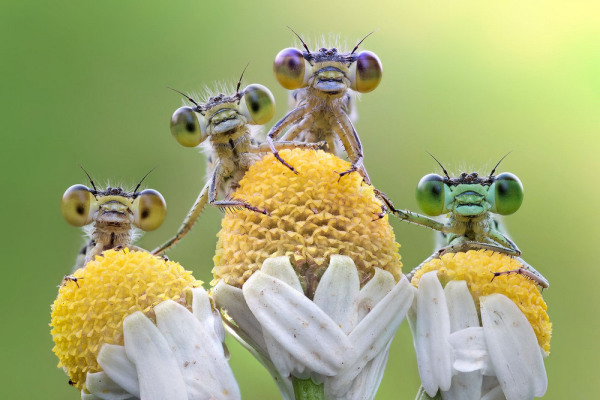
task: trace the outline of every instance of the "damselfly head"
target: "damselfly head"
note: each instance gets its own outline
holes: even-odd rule
[[[327,95],[341,95],[349,88],[362,93],[370,92],[378,86],[382,76],[382,67],[379,58],[373,53],[369,51],[355,53],[362,40],[355,46],[352,52],[346,53],[341,52],[336,48],[327,48],[323,47],[316,51],[311,52],[302,39],[296,34],[303,44],[305,51],[294,48],[287,48],[279,52],[275,58],[273,66],[275,77],[283,87],[290,90],[311,87]]]
[[[232,95],[219,94],[211,97],[204,103],[199,103],[184,94],[186,98],[193,103],[194,107],[186,106],[178,108],[173,115],[170,122],[171,133],[180,144],[186,147],[196,147],[210,136],[234,140],[247,132],[246,125],[262,125],[266,123],[273,117],[275,109],[275,102],[274,97],[267,87],[259,84],[252,84],[239,91],[239,83],[236,93]]]
[[[80,227],[93,223],[100,228],[122,228],[126,229],[132,224],[145,231],[154,230],[161,225],[166,215],[166,204],[164,199],[158,191],[151,189],[146,189],[140,192],[128,192],[120,188],[113,188],[109,187],[103,190],[90,189],[84,185],[78,184],[67,189],[62,198],[61,205],[61,211],[66,221],[72,225]]]
[[[443,177],[436,174],[429,174],[423,177],[417,187],[417,200],[419,205],[426,214],[434,216],[449,213],[466,218],[478,218],[489,212],[504,215],[512,214],[518,210],[523,200],[523,187],[519,179],[516,175],[506,172],[497,175],[481,176],[475,173],[461,173],[458,177],[454,178],[447,175]]]

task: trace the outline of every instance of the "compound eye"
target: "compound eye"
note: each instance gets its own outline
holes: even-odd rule
[[[382,78],[382,66],[378,56],[369,51],[364,51],[359,54],[354,66],[355,70],[354,79],[352,79],[352,89],[353,89],[361,93],[365,93],[373,91],[379,84]]]
[[[445,199],[445,190],[442,176],[434,174],[428,174],[421,179],[417,187],[416,198],[421,209],[427,214],[433,216],[441,215],[444,211]]]
[[[304,86],[305,62],[303,55],[298,49],[292,48],[286,48],[278,53],[274,61],[273,68],[275,76],[279,83],[285,88],[289,90],[292,90],[300,88]]]
[[[494,186],[493,194],[494,196],[493,209],[492,211],[498,214],[507,215],[514,213],[519,209],[523,201],[524,193],[522,184],[516,175],[509,173],[502,173],[496,176],[493,186]]]
[[[145,231],[149,231],[157,229],[161,225],[165,218],[166,214],[166,203],[162,195],[158,191],[151,189],[146,189],[139,193],[133,204],[134,220],[134,224],[139,228]]]
[[[61,203],[61,211],[63,216],[68,223],[74,226],[81,227],[92,222],[92,214],[90,211],[93,196],[89,188],[83,185],[77,184],[79,185],[74,185],[67,189],[62,198]]]
[[[176,110],[173,115],[170,122],[170,129],[173,136],[182,146],[189,147],[197,147],[206,137],[202,132],[198,119],[194,110],[190,107],[184,106]]]
[[[275,110],[275,99],[269,89],[262,85],[258,84],[251,84],[244,89],[243,102],[246,107],[242,106],[242,113],[249,118],[249,122],[258,125],[263,125],[270,121],[274,114]]]

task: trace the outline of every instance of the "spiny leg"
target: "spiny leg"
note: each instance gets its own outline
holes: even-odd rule
[[[480,250],[482,249],[489,250],[505,254],[512,256],[517,256],[516,252],[512,249],[498,245],[478,242],[472,241],[467,241],[447,246],[442,248],[437,251],[438,255],[441,256],[448,253],[465,252],[472,250]]]
[[[519,268],[513,270],[497,272],[493,272],[494,277],[490,280],[493,281],[497,277],[503,275],[518,274],[524,276],[524,277],[533,281],[538,285],[544,289],[549,287],[548,281],[544,278],[534,273],[526,268]]]
[[[393,204],[389,201],[387,204],[391,212],[400,219],[405,221],[429,228],[440,232],[447,233],[451,233],[451,228],[445,224],[423,215],[406,210],[401,210],[393,208]]]
[[[269,214],[267,210],[252,206],[244,201],[233,199],[217,201],[216,199],[217,195],[217,187],[219,182],[219,176],[221,176],[221,163],[219,162],[215,168],[213,172],[209,183],[208,200],[210,205],[226,209],[239,207],[248,209],[249,210],[266,215]]]
[[[283,129],[287,126],[296,122],[312,109],[314,107],[308,103],[291,111],[283,118],[274,125],[268,133],[266,139],[273,154],[277,160],[287,167],[296,174],[299,174],[295,169],[279,156],[279,154],[274,144],[275,143],[275,139]]]
[[[512,273],[517,273],[533,281],[538,285],[544,289],[549,287],[549,281],[534,268],[529,264],[519,257],[516,258],[524,267],[515,269],[516,270],[497,272],[493,272],[494,276],[492,279],[492,281],[498,276],[504,275],[508,275]]]
[[[177,232],[175,236],[159,247],[153,250],[151,254],[159,255],[174,245],[190,231],[204,208],[208,200],[208,192],[209,184],[206,184],[201,191]]]
[[[292,141],[304,130],[310,127],[314,121],[314,113],[311,112],[304,115],[301,120],[291,126],[281,138],[278,142],[288,142]]]
[[[485,235],[495,242],[500,243],[503,247],[511,249],[514,252],[510,255],[518,256],[517,257],[521,255],[521,251],[513,241],[503,234],[498,230],[491,227]]]
[[[371,185],[370,179],[363,164],[363,154],[361,141],[354,127],[347,114],[343,111],[334,109],[333,114],[338,123],[339,124],[332,124],[332,126],[341,140],[351,161],[351,168],[338,174],[342,177],[358,170],[367,185]]]
[[[301,148],[316,150],[324,150],[328,147],[327,142],[324,141],[312,143],[289,141],[281,141],[273,143],[278,150]],[[260,153],[269,152],[270,148],[269,144],[263,143],[250,148],[249,152],[256,153]]]

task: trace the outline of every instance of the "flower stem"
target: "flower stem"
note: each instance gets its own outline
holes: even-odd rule
[[[299,379],[292,376],[292,382],[294,390],[295,398],[297,400],[324,400],[324,388],[323,384],[317,384],[313,382],[311,378],[305,379]]]
[[[425,391],[423,387],[421,386],[415,398],[415,400],[442,400],[441,393],[439,390],[433,398],[428,395]]]

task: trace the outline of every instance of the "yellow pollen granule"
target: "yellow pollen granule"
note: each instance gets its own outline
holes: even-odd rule
[[[400,278],[402,264],[392,228],[389,224],[387,215],[378,220],[373,221],[382,210],[380,200],[375,197],[372,187],[362,182],[362,177],[356,172],[340,178],[337,173],[349,169],[350,164],[331,154],[321,151],[296,149],[283,151],[279,154],[300,172],[296,175],[269,154],[251,167],[240,182],[240,186],[232,196],[269,211],[270,216],[247,210],[227,214],[223,219],[214,261],[214,286],[221,278],[228,284],[240,287],[269,257],[288,255],[305,290],[305,294],[311,298],[315,287],[327,266],[331,255],[339,254],[351,257],[357,266],[362,284],[368,281],[377,267],[391,272],[396,280]]]
[[[53,350],[60,360],[58,366],[65,369],[73,385],[80,389],[84,389],[86,373],[102,371],[95,359],[103,343],[123,345],[123,337],[122,324],[125,317],[137,311],[152,315],[152,307],[165,300],[170,299],[182,302],[186,289],[201,286],[202,282],[194,279],[190,272],[185,270],[177,263],[165,260],[145,252],[130,251],[126,249],[121,251],[109,250],[72,274],[78,281],[65,280],[59,289],[58,296],[52,306],[51,334],[55,343]]]
[[[471,250],[467,252],[445,254],[439,259],[434,259],[425,264],[412,278],[412,284],[417,288],[422,274],[435,270],[439,279],[443,286],[451,280],[465,280],[479,312],[479,297],[495,293],[503,294],[514,302],[526,316],[534,330],[539,344],[547,354],[549,353],[551,333],[551,326],[547,312],[547,306],[535,282],[520,274],[500,275],[492,280],[495,272],[515,270],[522,267],[518,260],[505,254],[484,250]]]

